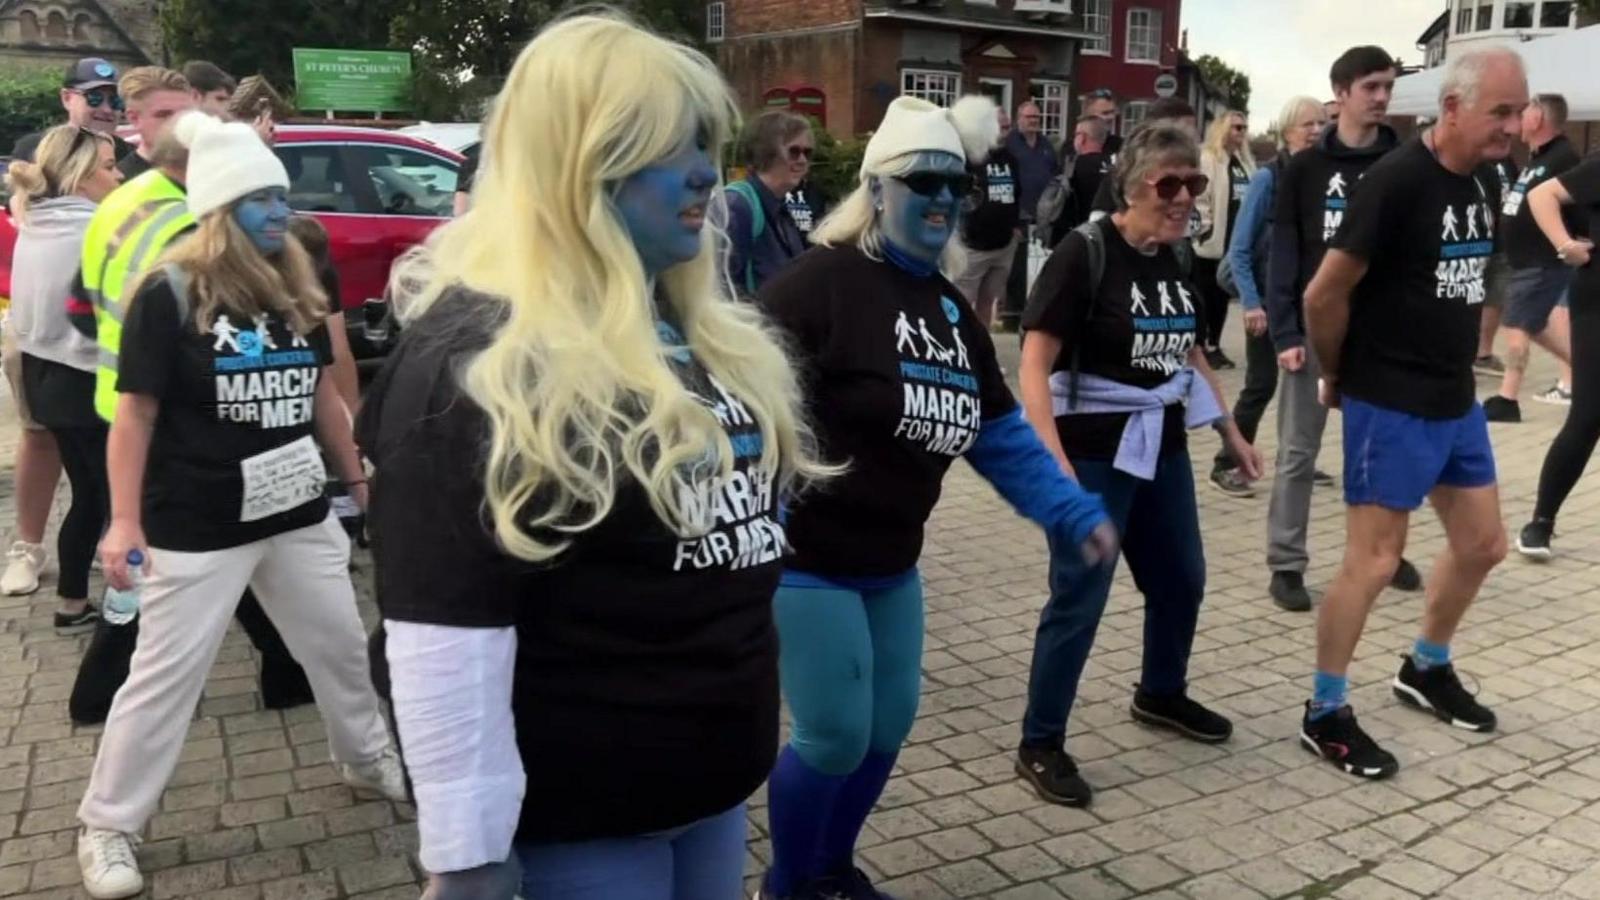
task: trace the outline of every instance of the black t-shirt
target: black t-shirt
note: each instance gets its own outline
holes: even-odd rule
[[[1466,414],[1474,403],[1475,388],[1472,365],[1476,353],[1487,266],[1494,251],[1494,198],[1476,175],[1459,175],[1445,169],[1418,137],[1373,164],[1353,190],[1346,216],[1330,245],[1368,261],[1369,269],[1351,297],[1350,319],[1340,365],[1340,389],[1359,400],[1426,419],[1454,419]]]
[[[377,601],[385,619],[461,627],[516,628],[517,642],[512,708],[527,785],[517,837],[521,841],[572,841],[643,834],[687,824],[739,804],[764,781],[776,756],[778,729],[777,644],[770,603],[780,575],[783,537],[773,476],[760,470],[761,430],[748,409],[684,351],[671,365],[681,380],[723,423],[736,456],[731,474],[708,477],[679,501],[709,528],[700,536],[683,540],[660,522],[642,489],[623,475],[610,513],[553,560],[536,566],[502,552],[482,509],[488,417],[460,387],[458,373],[489,341],[505,311],[487,297],[455,288],[408,328],[368,395],[358,426],[359,442],[376,464],[369,524],[375,552]]]
[[[1571,197],[1579,219],[1585,227],[1584,233],[1588,235],[1600,234],[1600,156],[1591,156],[1557,178]],[[1572,295],[1575,303],[1579,297],[1585,298],[1584,302],[1592,302],[1591,298],[1600,293],[1600,264],[1591,259],[1589,264],[1577,270]]]
[[[1224,253],[1231,244],[1241,205],[1249,186],[1250,174],[1236,156],[1230,156],[1228,170],[1229,179],[1228,208],[1228,220],[1224,244]]]
[[[137,292],[128,309],[119,352],[118,391],[151,395],[161,400],[144,479],[143,526],[152,547],[191,552],[231,548],[322,521],[329,510],[322,491],[326,478],[313,436],[316,387],[332,355],[326,328],[320,326],[302,339],[276,313],[250,324],[221,312],[205,334],[197,331],[191,310],[180,319],[179,305],[164,275],[154,277]]]
[[[1200,294],[1185,276],[1171,248],[1163,246],[1152,256],[1143,255],[1128,244],[1109,217],[1095,223],[1105,241],[1105,269],[1097,293],[1089,295],[1091,279],[1087,240],[1079,234],[1069,234],[1041,271],[1022,319],[1023,328],[1047,333],[1062,340],[1062,349],[1053,370],[1071,373],[1076,348],[1079,374],[1091,374],[1143,389],[1156,388],[1186,366],[1189,353],[1196,343]],[[1057,417],[1058,432],[1065,452],[1072,458],[1114,459],[1129,415],[1124,413],[1092,413]],[[1183,406],[1169,407],[1163,434],[1163,454],[1184,447],[1186,442]]]
[[[815,226],[825,213],[825,204],[823,198],[810,181],[805,181],[796,190],[789,192],[784,196],[783,201],[795,226],[806,239],[808,245],[810,236]]]
[[[1017,164],[1008,150],[1001,148],[992,152],[986,162],[967,167],[974,180],[973,191],[964,205],[962,228],[963,243],[972,250],[989,251],[1004,248],[1012,241],[1020,220],[1020,208],[1018,204]]]
[[[116,167],[123,175],[124,181],[132,179],[152,168],[152,164],[135,150],[128,153],[119,158]]]
[[[33,162],[37,147],[43,137],[44,131],[28,133],[17,140],[13,146],[11,155],[13,159]],[[119,160],[136,151],[134,146],[113,133],[113,157]]]
[[[1094,200],[1100,192],[1102,184],[1114,169],[1113,157],[1103,152],[1083,154],[1076,158],[1071,174],[1072,198],[1068,208],[1064,213],[1066,220],[1063,224],[1066,230],[1075,227],[1088,219]]]
[[[1502,219],[1504,248],[1512,268],[1560,268],[1565,265],[1555,256],[1555,250],[1535,221],[1526,203],[1526,195],[1545,181],[1563,174],[1579,165],[1581,159],[1565,136],[1559,136],[1537,150],[1514,184],[1505,195],[1499,208]],[[1589,234],[1584,217],[1575,210],[1563,208],[1563,216],[1569,231],[1577,238]]]
[[[943,477],[954,459],[970,449],[983,422],[1008,414],[1017,406],[1000,371],[989,332],[979,324],[959,291],[941,276],[917,277],[888,262],[872,261],[855,248],[816,248],[794,262],[764,287],[758,301],[792,337],[794,354],[806,387],[810,414],[826,460],[849,463],[849,472],[792,503],[786,527],[794,552],[790,568],[819,575],[841,577],[892,576],[912,569],[921,554],[925,523],[940,495]]]

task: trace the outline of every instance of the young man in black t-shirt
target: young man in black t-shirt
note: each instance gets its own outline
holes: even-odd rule
[[[1506,339],[1505,369],[1498,394],[1483,401],[1485,412],[1490,422],[1521,422],[1519,395],[1528,362],[1531,342],[1538,344],[1567,365],[1571,359],[1570,329],[1568,319],[1551,315],[1572,281],[1572,272],[1553,252],[1525,202],[1527,192],[1579,165],[1580,157],[1564,133],[1567,117],[1567,103],[1560,94],[1540,94],[1529,106],[1522,117],[1522,137],[1533,153],[1529,163],[1501,200],[1501,235],[1510,268],[1502,324]],[[1580,216],[1568,215],[1568,229],[1575,234],[1587,234]]]
[[[60,93],[61,103],[67,114],[67,123],[101,133],[111,134],[117,159],[133,151],[133,146],[114,134],[120,121],[124,103],[117,90],[118,69],[105,59],[90,57],[75,61],[67,68]],[[44,130],[24,134],[14,144],[11,153],[12,158],[32,162]]]
[[[1319,617],[1316,676],[1300,734],[1302,745],[1348,772],[1366,778],[1384,778],[1398,771],[1398,761],[1362,731],[1346,701],[1347,671],[1370,608],[1399,565],[1412,512],[1429,499],[1439,513],[1449,542],[1431,580],[1419,636],[1392,683],[1396,697],[1457,727],[1484,733],[1495,729],[1496,717],[1464,689],[1450,661],[1450,640],[1486,576],[1506,555],[1493,452],[1482,408],[1476,403],[1472,368],[1495,226],[1493,196],[1474,173],[1484,161],[1507,156],[1528,99],[1525,69],[1514,50],[1495,48],[1463,53],[1444,72],[1440,115],[1436,127],[1373,164],[1352,193],[1351,203],[1305,296],[1309,332],[1323,371],[1322,400],[1343,410],[1348,541],[1343,566],[1325,597]]]

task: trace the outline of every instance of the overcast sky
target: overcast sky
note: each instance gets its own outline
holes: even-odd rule
[[[1328,69],[1335,58],[1347,48],[1358,44],[1377,44],[1409,65],[1420,64],[1423,55],[1414,42],[1445,7],[1443,0],[1183,0],[1182,27],[1188,29],[1190,55],[1210,53],[1249,75],[1252,84],[1251,121],[1252,132],[1265,131],[1287,99],[1300,93],[1330,100]]]

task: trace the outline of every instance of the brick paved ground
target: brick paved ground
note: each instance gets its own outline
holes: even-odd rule
[[[1414,635],[1420,599],[1390,592],[1378,602],[1352,676],[1354,699],[1368,728],[1398,754],[1405,769],[1388,784],[1356,783],[1309,756],[1292,741],[1311,668],[1312,617],[1279,612],[1266,597],[1262,563],[1265,499],[1231,500],[1201,488],[1211,584],[1191,671],[1193,692],[1235,718],[1232,743],[1204,748],[1132,724],[1125,710],[1139,667],[1142,617],[1130,580],[1120,575],[1083,685],[1069,746],[1100,793],[1088,812],[1045,805],[1015,779],[1011,764],[1045,569],[1044,540],[1016,518],[964,467],[956,468],[932,528],[923,568],[929,591],[923,703],[911,742],[864,840],[864,864],[901,898],[1180,898],[1333,897],[1373,900],[1435,895],[1455,898],[1600,897],[1600,655],[1596,581],[1599,476],[1581,486],[1563,522],[1558,561],[1543,567],[1512,560],[1494,574],[1455,649],[1502,721],[1496,736],[1454,731],[1395,704],[1385,684]],[[211,677],[179,769],[141,852],[154,898],[407,900],[417,895],[413,811],[340,786],[327,760],[321,727],[310,707],[283,714],[261,712],[248,642],[231,634]],[[32,598],[0,600],[0,897],[81,898],[73,849],[73,814],[91,764],[98,729],[73,728],[64,705],[83,641],[53,635],[47,590]],[[1528,512],[1542,452],[1560,421],[1560,410],[1526,402],[1527,425],[1495,427],[1508,522],[1517,527]],[[1337,560],[1343,524],[1335,490],[1319,492],[1314,513],[1312,586],[1324,586]],[[1442,544],[1438,525],[1424,515],[1413,532],[1411,558],[1429,561]],[[763,798],[753,803],[752,873],[768,858]],[[1202,475],[1216,441],[1207,432],[1192,441]],[[10,518],[10,472],[0,473],[0,522]],[[1323,467],[1338,469],[1337,427]],[[1547,369],[1530,380],[1537,389],[1549,382]],[[1273,446],[1270,411],[1262,449]]]

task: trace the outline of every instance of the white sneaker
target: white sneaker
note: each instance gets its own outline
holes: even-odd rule
[[[142,892],[145,884],[134,851],[135,837],[118,831],[85,827],[78,833],[77,854],[85,890],[94,900],[116,900],[133,897]]]
[[[4,572],[0,577],[0,592],[12,596],[28,595],[37,591],[40,585],[40,575],[44,569],[48,559],[48,554],[43,545],[16,540],[7,555],[9,562]]]
[[[1558,382],[1544,392],[1534,395],[1533,399],[1538,402],[1555,405],[1571,406],[1572,396],[1570,391]]]
[[[391,748],[385,750],[378,758],[365,763],[338,763],[337,768],[346,783],[353,787],[374,791],[395,802],[408,802],[410,798],[407,788],[404,770],[399,755]]]

